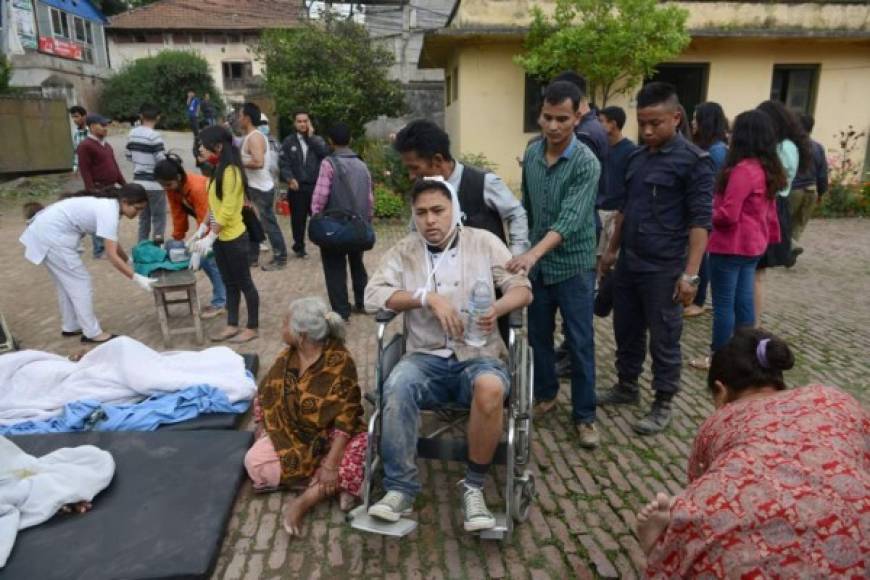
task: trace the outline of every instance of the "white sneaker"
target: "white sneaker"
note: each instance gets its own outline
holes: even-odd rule
[[[486,505],[483,490],[478,488],[466,486],[464,480],[459,483],[463,496],[462,508],[464,517],[464,529],[468,532],[474,532],[493,528],[496,524],[495,518]]]
[[[376,518],[391,522],[396,522],[404,515],[411,514],[414,501],[412,497],[397,491],[388,491],[384,497],[378,502],[370,507],[368,511],[369,515]]]

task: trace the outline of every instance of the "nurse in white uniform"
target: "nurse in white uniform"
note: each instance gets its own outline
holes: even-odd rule
[[[94,313],[91,278],[77,250],[81,238],[92,233],[105,240],[106,254],[112,265],[140,288],[150,292],[156,280],[136,274],[128,263],[128,256],[118,243],[118,233],[121,215],[133,220],[147,205],[147,193],[141,185],[128,184],[119,189],[109,189],[102,192],[79,192],[53,204],[36,214],[20,238],[20,242],[25,246],[25,257],[32,263],[45,265],[56,285],[62,321],[62,336],[81,336],[81,341],[87,343],[105,342],[115,336],[103,331]]]

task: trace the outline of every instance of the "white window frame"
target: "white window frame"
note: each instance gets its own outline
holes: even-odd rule
[[[71,32],[69,22],[69,15],[64,11],[51,7],[50,11],[52,30],[52,35],[57,38],[72,40]],[[61,30],[57,31],[56,24],[59,22]],[[55,15],[57,15],[57,23],[55,20]]]

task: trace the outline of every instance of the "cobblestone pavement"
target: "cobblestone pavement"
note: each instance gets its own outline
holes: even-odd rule
[[[218,579],[357,577],[372,578],[634,578],[643,569],[644,559],[633,533],[635,511],[659,490],[677,493],[684,484],[687,455],[698,425],[712,411],[702,374],[686,368],[672,426],[660,436],[642,438],[635,435],[629,424],[652,400],[647,389],[642,406],[599,411],[602,446],[593,452],[580,449],[570,428],[568,389],[563,387],[557,410],[535,424],[532,469],[537,475],[539,496],[527,522],[517,528],[511,543],[484,542],[463,533],[455,483],[462,477],[463,465],[450,462],[422,462],[424,489],[417,505],[418,530],[402,541],[352,532],[335,502],[321,505],[307,518],[302,538],[290,541],[279,525],[284,495],[254,496],[248,483],[240,491],[213,577]],[[866,289],[870,265],[870,226],[863,220],[816,221],[811,222],[804,240],[807,252],[794,270],[770,272],[765,325],[792,342],[797,352],[797,368],[786,377],[792,385],[821,382],[846,388],[867,403],[868,352],[870,348],[870,301]],[[27,264],[17,238],[24,226],[17,207],[5,205],[0,216],[0,255],[5,271],[0,280],[0,309],[23,346],[66,354],[79,350],[78,340],[61,339],[54,287],[44,269]],[[309,260],[292,260],[285,272],[254,272],[262,303],[260,338],[237,350],[258,353],[266,366],[280,349],[280,320],[289,300],[310,294],[325,295],[318,253],[314,247]],[[127,334],[157,349],[163,349],[152,299],[113,271],[107,261],[95,261],[85,260],[95,279],[95,308],[106,330]],[[348,340],[366,389],[372,385],[375,340],[373,319],[355,315],[349,325]],[[612,332],[609,319],[596,321],[598,384],[606,387],[614,381]],[[710,337],[710,315],[686,322],[683,343],[685,360],[703,354]],[[364,258],[369,269],[374,269],[382,251],[401,235],[401,226],[380,227],[378,246]],[[135,224],[125,220],[121,240],[128,245],[135,237]],[[172,348],[201,348],[188,337],[179,337]],[[209,282],[202,275],[198,286],[202,301],[209,297]],[[490,504],[500,502],[498,489],[489,486]],[[219,330],[221,321],[206,321],[206,331]],[[290,228],[284,217],[285,236]]]

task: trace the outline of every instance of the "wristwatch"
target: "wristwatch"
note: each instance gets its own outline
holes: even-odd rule
[[[691,275],[684,273],[682,275],[682,280],[694,287],[698,287],[700,283],[700,275]]]

